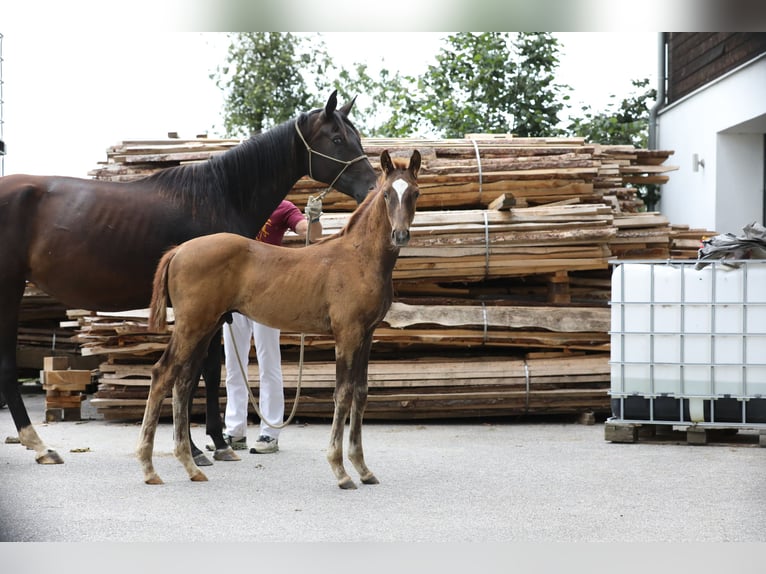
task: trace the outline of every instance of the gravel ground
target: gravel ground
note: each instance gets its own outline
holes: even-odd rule
[[[340,491],[325,459],[329,423],[295,424],[282,431],[279,453],[272,455],[243,454],[240,462],[217,463],[205,469],[210,482],[192,483],[172,454],[172,425],[161,423],[155,445],[155,465],[166,485],[146,486],[134,454],[139,424],[100,420],[86,401],[83,408],[87,421],[43,424],[44,395],[30,394],[24,400],[42,438],[66,459],[63,465],[47,466],[35,464],[33,453],[16,444],[0,444],[0,470],[6,490],[0,502],[2,541],[86,542],[345,543],[447,543],[452,550],[459,543],[663,542],[692,543],[736,542],[763,543],[766,539],[766,450],[750,440],[693,447],[682,442],[619,444],[604,441],[604,424],[586,425],[557,421],[429,424],[371,422],[364,426],[366,460],[381,484]],[[16,436],[9,411],[0,409],[0,437]],[[207,443],[203,426],[192,429],[197,444]]]

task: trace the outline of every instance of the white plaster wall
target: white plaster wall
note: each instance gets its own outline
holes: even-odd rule
[[[763,224],[763,134],[722,133],[717,136],[717,175],[715,188],[717,193],[716,202],[716,229],[723,233],[730,232],[738,235],[744,226],[755,221]]]
[[[763,222],[763,145],[764,121],[752,121],[766,116],[766,56],[746,66],[661,111],[658,117],[657,141],[659,149],[674,150],[667,163],[679,166],[679,170],[669,173],[670,181],[663,186],[659,209],[673,224],[686,224],[692,227],[737,234],[745,224],[755,221]],[[697,154],[706,164],[694,171],[693,154]]]

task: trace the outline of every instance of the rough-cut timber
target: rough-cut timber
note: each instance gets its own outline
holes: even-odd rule
[[[580,138],[516,138],[504,135],[475,134],[462,139],[363,139],[363,146],[374,166],[382,150],[405,157],[418,148],[423,159],[419,181],[422,192],[409,246],[402,250],[394,273],[396,300],[376,331],[370,366],[370,394],[366,418],[391,420],[563,413],[609,413],[609,262],[615,258],[670,258],[672,249],[683,252],[698,232],[673,226],[658,213],[645,213],[635,185],[666,180],[675,167],[665,163],[673,152],[589,143]],[[152,367],[167,342],[168,334],[148,333],[143,312],[104,315],[71,311],[71,322],[78,325],[83,354],[103,358],[95,403],[106,418],[141,419]],[[107,160],[90,174],[95,178],[125,181],[144,176],[164,167],[202,160],[238,144],[238,140],[124,140],[107,151]],[[333,340],[308,333],[299,416],[331,417],[334,380]],[[288,411],[296,388],[298,333],[282,333],[283,367]],[[355,205],[339,194],[330,192],[323,200],[325,233],[341,229]],[[308,197],[326,188],[304,177],[287,197],[302,208]],[[257,365],[248,367],[249,384],[257,389]],[[201,415],[204,401],[201,390],[193,409]],[[299,249],[303,242],[288,235],[286,245]]]

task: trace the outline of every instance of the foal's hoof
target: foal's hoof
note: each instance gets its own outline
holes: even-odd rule
[[[39,464],[62,464],[65,462],[56,451],[48,449],[47,452],[36,457],[36,462]]]
[[[214,452],[213,458],[218,461],[240,461],[241,459],[234,451],[231,447],[228,447],[224,449],[219,449]]]
[[[212,466],[213,462],[203,453],[201,452],[194,456],[194,461],[197,466]]]
[[[368,475],[360,478],[361,482],[364,484],[368,485],[372,485],[379,484],[379,482],[377,478],[376,478],[374,474],[371,473]]]
[[[145,483],[147,484],[154,485],[160,485],[165,483],[162,480],[157,474],[154,474],[145,479]]]
[[[191,481],[196,482],[201,482],[208,481],[208,479],[204,473],[200,471],[199,471],[190,477]]]
[[[342,489],[346,490],[350,490],[357,489],[356,485],[350,477],[346,477],[338,482],[338,486]]]

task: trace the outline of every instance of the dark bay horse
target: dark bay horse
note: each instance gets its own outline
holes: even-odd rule
[[[306,112],[202,163],[167,168],[139,181],[121,183],[53,176],[10,175],[0,179],[0,390],[4,394],[22,444],[35,451],[39,464],[62,463],[61,457],[43,443],[31,423],[17,385],[16,349],[19,308],[27,279],[68,307],[95,310],[122,310],[149,307],[154,272],[165,250],[198,236],[225,231],[253,237],[296,182],[305,175],[331,186],[361,202],[376,183],[376,175],[362,148],[359,134],[348,118],[354,100],[339,108],[334,91],[323,108]],[[197,348],[201,359],[194,362],[206,380],[207,430],[224,460],[229,449],[223,438],[218,402],[221,362],[221,344],[211,344],[203,366],[204,348]]]
[[[367,403],[367,370],[374,329],[390,308],[393,295],[392,273],[401,246],[407,243],[419,193],[416,179],[421,157],[416,149],[408,162],[394,163],[386,150],[380,155],[383,172],[378,186],[355,211],[342,231],[300,249],[275,246],[225,233],[193,239],[167,253],[158,265],[150,311],[150,324],[153,329],[165,328],[167,303],[174,307],[175,323],[167,349],[152,370],[152,382],[141,429],[137,455],[142,466],[146,484],[162,484],[152,464],[153,445],[163,397],[173,388],[174,452],[194,482],[208,480],[195,463],[190,447],[188,418],[190,397],[201,354],[230,312],[237,311],[261,323],[284,330],[334,335],[336,363],[335,409],[327,458],[341,488],[357,488],[343,466],[343,432],[350,412],[349,458],[366,485],[379,482],[364,461],[361,434],[363,414]]]

